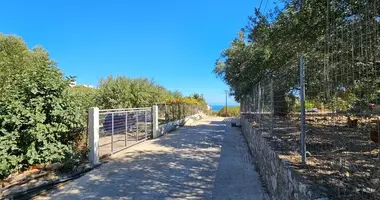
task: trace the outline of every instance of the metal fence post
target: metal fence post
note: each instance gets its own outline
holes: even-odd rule
[[[177,116],[179,121],[181,118],[181,104],[178,104],[178,115]]]
[[[164,104],[165,108],[164,106],[165,110],[165,121],[166,123],[170,121],[169,120],[170,117],[168,113],[167,106],[168,105]]]
[[[147,124],[147,111],[145,111],[144,116],[145,130],[145,139],[149,138],[148,137],[147,133],[148,129]]]
[[[301,116],[301,122],[300,126],[301,132],[300,134],[301,148],[302,164],[306,164],[306,153],[305,130],[305,92],[304,73],[304,59],[302,55],[300,58],[300,90]]]
[[[245,103],[243,102],[245,102],[243,97],[239,102],[240,104],[240,111],[241,113],[244,112]]]
[[[158,132],[158,107],[157,105],[153,105],[152,110],[152,116],[153,132],[153,138],[157,138],[159,133]]]
[[[257,103],[258,107],[257,106],[258,110],[257,109],[259,120],[258,118],[259,127],[259,131],[262,127],[261,126],[261,116],[262,118],[261,114],[262,116],[261,107],[261,82],[259,82],[258,87],[258,97],[257,101],[258,105]]]
[[[95,107],[91,107],[93,108],[89,108],[88,116],[89,128],[89,141],[90,151],[89,160],[91,165],[93,166],[99,164],[99,108]]]
[[[185,118],[186,117],[186,113],[185,104],[182,104],[182,110],[183,114],[182,118]]]
[[[273,84],[273,80],[271,77],[270,82],[270,94],[271,112],[270,110],[271,114],[271,133],[273,136],[274,126],[274,97]]]
[[[256,104],[256,92],[254,87],[252,90],[252,94],[251,98],[248,99],[249,104],[248,102],[249,107],[248,108],[250,112],[253,112],[251,113],[255,115],[252,116],[257,116],[256,113],[257,115]],[[257,87],[256,88],[257,90]]]
[[[175,109],[174,104],[171,104],[172,116],[172,120],[175,120]]]

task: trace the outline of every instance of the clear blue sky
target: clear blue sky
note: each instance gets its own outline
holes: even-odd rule
[[[238,30],[246,25],[248,16],[252,14],[254,8],[259,6],[261,0],[149,0],[130,1],[124,0],[101,1],[91,0],[67,0],[55,1],[3,0],[0,6],[0,33],[19,35],[25,40],[29,47],[40,45],[49,51],[51,56],[66,75],[76,75],[78,84],[86,84],[97,85],[99,78],[111,75],[124,75],[132,77],[145,77],[152,78],[158,83],[171,90],[179,90],[185,95],[197,92],[203,94],[209,104],[223,104],[225,99],[224,92],[228,87],[212,73],[215,61],[219,56],[221,51],[228,47],[230,41],[237,36]],[[262,8],[274,6],[270,0],[263,0]],[[233,103],[231,97],[229,102]]]

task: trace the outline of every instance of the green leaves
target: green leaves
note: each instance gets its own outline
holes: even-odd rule
[[[217,115],[223,117],[235,117],[240,115],[240,106],[238,106],[228,107],[226,111],[226,106],[225,106],[223,107],[218,111]]]
[[[73,153],[72,149],[73,141],[80,134],[79,130],[85,126],[83,120],[76,116],[83,116],[76,101],[67,93],[68,83],[63,77],[62,73],[50,59],[47,52],[40,47],[35,48],[31,51],[29,51],[23,41],[19,38],[11,36],[4,36],[0,34],[0,76],[5,80],[0,87],[0,91],[3,93],[0,97],[0,179],[13,171],[34,164],[61,161],[65,156]]]
[[[156,104],[165,103],[168,97],[171,96],[170,92],[163,87],[157,84],[150,80],[142,78],[132,79],[124,76],[114,77],[110,76],[106,79],[101,79],[100,81],[99,88],[96,95],[96,104],[104,108],[114,108],[137,107],[150,106]],[[174,97],[177,94],[173,93]]]
[[[240,31],[238,37],[231,42],[229,48],[224,50],[215,65],[214,73],[227,83],[231,89],[231,93],[235,95],[236,101],[253,92],[252,88],[259,82],[272,76],[276,77],[274,81],[275,89],[284,96],[288,92],[298,87],[298,61],[301,54],[306,57],[306,94],[308,98],[317,99],[328,98],[328,101],[335,101],[331,96],[338,92],[344,91],[348,93],[353,93],[359,98],[374,101],[375,92],[378,87],[379,79],[376,75],[380,72],[378,63],[379,51],[379,41],[377,33],[379,32],[379,16],[380,4],[376,4],[375,1],[321,1],[317,0],[303,1],[301,6],[298,0],[287,0],[282,10],[277,9],[277,12],[266,15],[256,9],[247,26],[246,30]],[[321,89],[321,85],[325,86],[330,88]]]

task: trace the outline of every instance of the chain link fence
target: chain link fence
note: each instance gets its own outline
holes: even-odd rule
[[[349,17],[335,16],[334,11],[341,8],[342,1],[332,0],[326,0],[327,7],[325,36],[314,47],[305,47],[305,54],[296,56],[282,67],[264,75],[259,82],[253,84],[252,91],[241,99],[241,116],[247,118],[257,130],[254,135],[267,137],[282,159],[286,159],[298,167],[297,171],[328,195],[330,199],[355,200],[380,199],[380,146],[379,142],[380,128],[380,39],[379,34],[380,14],[378,9],[379,1],[364,0],[344,13]]]
[[[380,109],[377,109],[377,95],[370,99],[370,95],[365,95],[365,91],[361,90],[359,95],[354,98],[349,89],[335,86],[322,87],[327,84],[322,80],[317,84],[307,76],[317,69],[305,68],[304,78],[301,74],[299,69],[296,65],[285,70],[279,70],[272,74],[255,85],[252,89],[252,93],[245,96],[241,103],[241,116],[247,118],[256,129],[257,137],[267,137],[281,157],[302,168],[300,173],[315,184],[332,199],[380,199],[380,188],[379,177],[380,173],[379,150],[379,121]],[[352,76],[352,82],[357,81],[358,77]]]

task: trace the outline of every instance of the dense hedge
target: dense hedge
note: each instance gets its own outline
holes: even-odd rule
[[[64,78],[62,73],[51,59],[46,51],[39,47],[29,50],[24,42],[19,38],[12,36],[5,36],[0,34],[0,78],[3,82],[0,86],[0,122],[0,179],[13,171],[24,168],[36,164],[61,161],[66,157],[72,157],[75,138],[82,130],[84,126],[84,120],[81,116],[79,106],[73,98],[67,91],[69,81]]]
[[[76,104],[79,106],[84,118],[87,118],[88,108],[96,106],[96,104],[95,99],[98,94],[98,90],[96,88],[92,88],[81,86],[75,86],[73,87],[68,89],[69,92],[73,99],[73,101],[76,101]]]
[[[206,107],[206,103],[202,95],[196,94],[187,97],[183,96],[180,92],[176,91],[172,92],[168,90],[162,86],[157,84],[153,81],[145,78],[130,78],[123,76],[118,76],[116,77],[110,76],[105,79],[101,79],[97,91],[95,95],[95,104],[101,108],[121,108],[138,107],[151,106],[155,104],[195,104],[204,108]]]
[[[138,78],[134,79],[123,76],[114,77],[110,76],[105,79],[101,79],[99,85],[98,93],[96,96],[96,103],[99,107],[104,108],[120,108],[137,107],[150,106],[155,103],[164,102],[166,97],[167,99],[170,94],[170,92],[163,87],[154,83],[153,81],[146,79],[142,78]]]

